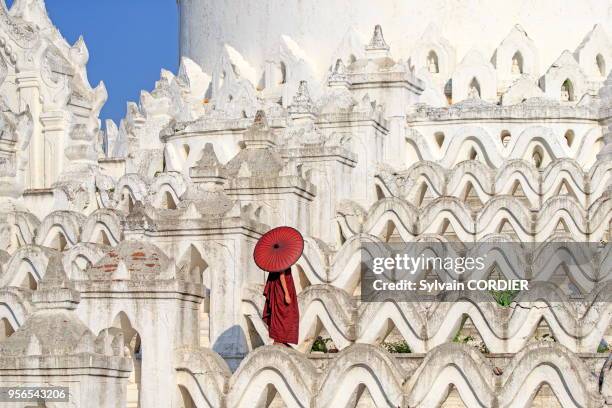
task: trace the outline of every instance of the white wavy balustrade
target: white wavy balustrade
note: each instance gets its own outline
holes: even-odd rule
[[[562,346],[552,343],[531,344],[511,357],[497,359],[485,356],[467,345],[445,344],[432,349],[428,354],[411,357],[410,361],[371,345],[355,344],[324,360],[310,359],[298,352],[276,346],[265,346],[251,352],[232,375],[215,353],[207,349],[183,349],[176,351],[180,357],[176,366],[179,385],[187,389],[198,407],[230,407],[235,408],[260,406],[273,399],[287,407],[353,407],[356,403],[364,402],[364,388],[368,391],[368,402],[377,407],[439,407],[446,399],[451,386],[455,388],[466,407],[492,407],[525,408],[530,407],[540,386],[545,383],[550,387],[563,407],[601,408],[605,403],[599,391],[599,378],[582,359]],[[596,366],[603,366],[605,358],[598,358]],[[610,378],[601,378],[609,388]]]
[[[375,180],[386,196],[402,197],[411,202],[418,202],[419,195],[423,193],[423,186],[428,189],[428,200],[444,196],[452,196],[464,199],[467,187],[473,188],[473,194],[484,204],[497,195],[511,195],[519,185],[523,194],[522,198],[533,208],[537,208],[549,198],[559,194],[561,187],[566,187],[566,194],[571,195],[586,209],[604,194],[612,173],[612,165],[609,160],[598,161],[586,172],[577,161],[567,158],[561,158],[553,161],[542,172],[528,161],[518,159],[506,160],[500,168],[494,169],[481,162],[473,160],[463,161],[447,169],[435,162],[419,161],[405,170],[399,171],[383,167]]]
[[[448,221],[459,239],[466,241],[480,240],[488,234],[498,232],[503,222],[507,222],[512,233],[523,242],[543,242],[555,233],[560,221],[575,240],[594,241],[605,239],[612,215],[612,205],[605,187],[609,182],[611,170],[609,161],[594,167],[589,174],[584,174],[572,161],[564,160],[551,165],[541,176],[524,162],[510,162],[495,175],[481,165],[473,162],[460,164],[449,174],[432,164],[421,163],[391,180],[383,175],[376,180],[390,196],[399,196],[404,198],[382,198],[366,212],[355,205],[340,207],[338,221],[346,239],[360,231],[381,236],[387,221],[392,221],[405,242],[418,235],[439,232],[443,227],[443,221]],[[163,196],[167,193],[178,203],[185,190],[184,180],[179,174],[167,173],[148,186],[140,175],[132,174],[124,176],[111,188],[101,191],[101,198],[111,207],[99,210],[85,220],[79,212],[57,211],[48,215],[41,222],[29,213],[13,213],[12,219],[7,221],[12,228],[15,246],[33,243],[49,244],[51,230],[60,229],[69,245],[74,245],[78,242],[94,242],[99,238],[96,234],[103,230],[111,244],[119,243],[121,235],[120,224],[128,205],[138,202],[151,203],[162,209]],[[466,189],[469,183],[482,204],[472,216],[473,209],[458,194]],[[419,207],[412,204],[424,182],[433,195]],[[511,188],[519,183],[525,196],[513,196]],[[360,223],[350,222],[345,215],[357,213]],[[570,188],[568,195],[559,196],[558,191],[562,186]],[[532,212],[537,211],[534,219]]]
[[[519,276],[516,272],[541,264],[548,265],[551,271],[564,267],[577,285],[590,295],[582,302],[585,312],[579,313],[576,309],[574,300],[565,300],[563,293],[557,296],[560,301],[551,302],[551,289],[544,284],[535,291],[530,292],[529,302],[523,304],[518,296],[519,305],[510,309],[497,306],[491,298],[471,294],[459,295],[425,311],[420,303],[381,298],[379,302],[357,304],[352,295],[360,282],[360,267],[363,243],[376,244],[381,256],[387,254],[380,239],[375,236],[360,234],[348,240],[336,254],[326,257],[314,241],[308,239],[305,255],[298,265],[303,270],[309,286],[300,293],[300,307],[302,312],[300,349],[308,350],[317,334],[319,323],[327,330],[337,347],[344,348],[355,342],[380,343],[389,331],[390,321],[414,351],[425,351],[454,338],[465,316],[470,318],[488,349],[497,352],[517,352],[529,341],[541,320],[545,320],[557,342],[576,352],[594,352],[610,328],[612,308],[609,296],[612,292],[609,280],[597,281],[601,271],[609,270],[612,257],[610,250],[596,257],[589,257],[591,263],[575,265],[562,252],[562,247],[551,252],[545,243],[538,248],[513,257],[503,256],[503,244],[498,245],[495,240],[483,243],[490,250],[485,271],[468,276],[473,279],[483,279],[494,268],[503,276],[514,278]],[[15,299],[26,294],[18,288],[30,277],[38,283],[44,275],[50,258],[57,250],[33,244],[19,248],[7,259],[0,277],[0,285],[12,288],[11,302],[5,302],[18,318],[9,319],[18,327],[23,319],[25,309]],[[73,280],[87,279],[84,269],[89,265],[95,265],[113,246],[87,242],[80,242],[62,252],[64,265]],[[260,290],[246,298],[248,307],[246,312],[261,337],[265,339],[265,326],[260,319],[261,309]],[[93,224],[102,219],[109,225],[116,219],[114,213],[102,210],[91,215],[83,224],[86,230],[93,231]],[[53,213],[51,218],[63,224],[54,224],[54,228],[66,230],[63,226],[75,226],[73,222],[63,222],[64,217],[70,220],[70,212]],[[318,265],[316,274],[307,268]],[[415,280],[425,278],[422,273],[414,276]],[[108,236],[115,236],[111,229],[106,229]],[[548,280],[552,276],[546,275],[538,278]],[[432,251],[436,251],[434,239]]]
[[[544,180],[534,182],[531,177],[524,177],[526,169],[523,162],[516,162],[523,168],[514,166],[511,178],[507,169],[502,169],[495,185],[508,186],[520,183],[526,196],[516,197],[504,189],[494,187],[494,182],[480,165],[468,164],[474,172],[466,171],[467,163],[448,176],[435,166],[419,164],[408,174],[397,176],[395,180],[378,181],[390,195],[400,194],[403,198],[389,197],[380,199],[366,211],[356,204],[345,202],[339,207],[337,220],[345,240],[360,232],[383,237],[387,232],[390,222],[404,241],[411,241],[420,235],[443,233],[448,223],[458,239],[468,242],[485,239],[488,235],[501,232],[513,235],[514,239],[524,242],[544,242],[560,231],[571,235],[573,240],[595,242],[606,239],[612,217],[612,202],[604,187],[610,178],[610,164],[596,166],[588,176],[584,175],[568,161],[561,161],[547,170]],[[116,184],[111,199],[107,190],[101,191],[102,200],[114,205],[110,208],[103,208],[86,217],[78,212],[66,211],[55,211],[40,221],[31,214],[15,212],[7,222],[10,226],[13,245],[9,249],[9,253],[22,246],[35,243],[49,247],[59,231],[69,247],[81,242],[96,242],[115,245],[122,239],[121,223],[125,218],[124,211],[136,202],[153,203],[163,212],[163,196],[168,193],[178,204],[185,188],[183,177],[177,174],[166,174],[163,184],[158,180],[148,186],[139,175],[127,175]],[[476,209],[453,194],[466,188],[470,182],[483,205]],[[412,203],[422,177],[430,190],[435,193],[430,200],[418,207]],[[560,196],[556,192],[562,185],[569,186],[572,193]],[[455,193],[447,191],[452,185]],[[459,180],[454,174],[463,174]],[[541,193],[543,185],[549,186]]]
[[[483,240],[487,235],[502,232],[514,235],[516,240],[522,242],[542,242],[548,240],[554,233],[561,232],[570,233],[574,240],[584,242],[605,240],[608,234],[609,224],[612,219],[612,202],[606,193],[585,210],[573,196],[555,196],[548,198],[534,213],[520,198],[512,196],[497,196],[487,201],[483,207],[476,211],[472,209],[463,201],[455,197],[447,196],[436,198],[420,208],[403,199],[393,197],[383,198],[374,203],[367,212],[355,203],[345,202],[338,210],[338,222],[344,237],[349,238],[360,232],[380,236],[386,232],[391,221],[404,242],[412,241],[417,236],[424,234],[444,234],[451,227],[458,240],[468,242]]]
[[[549,240],[531,245],[515,241],[508,234],[490,234],[485,240],[476,242],[463,250],[475,253],[486,253],[485,267],[479,271],[465,272],[466,278],[475,279],[487,278],[494,271],[510,279],[527,276],[542,281],[548,280],[552,273],[563,267],[583,292],[589,292],[599,283],[608,281],[612,259],[609,245],[600,248],[595,244],[586,244],[572,240],[567,234],[555,233]],[[324,253],[316,247],[306,247],[304,258],[297,263],[311,284],[328,283],[347,291],[352,294],[359,285],[361,273],[360,265],[367,253],[370,258],[390,256],[389,249],[380,237],[368,234],[360,233],[350,237],[336,253]],[[414,241],[403,242],[393,242],[408,250],[415,248],[425,254],[428,250],[433,254],[442,250],[442,244],[445,251],[452,251],[452,242],[445,237],[437,234],[427,234]],[[424,278],[425,271],[417,271],[413,278],[417,280]],[[444,282],[457,275],[449,274],[437,276]],[[322,267],[316,272],[310,268],[313,263]],[[512,257],[505,254],[508,250],[507,244],[512,246]],[[458,249],[463,247],[457,242]]]
[[[314,339],[318,322],[322,323],[338,347],[343,348],[354,342],[378,343],[384,339],[389,321],[396,327],[413,350],[424,351],[452,339],[466,316],[471,319],[487,347],[495,352],[516,352],[527,343],[541,320],[545,320],[557,341],[575,352],[593,352],[610,327],[612,310],[610,282],[598,285],[583,303],[585,312],[577,313],[574,300],[551,302],[550,288],[543,284],[538,290],[541,296],[534,297],[535,292],[531,290],[529,300],[535,302],[509,309],[496,305],[492,298],[474,298],[474,294],[461,295],[426,310],[422,304],[381,298],[379,302],[357,304],[347,289],[354,287],[337,285],[346,282],[350,265],[358,266],[360,261],[360,242],[352,240],[356,245],[348,245],[332,261],[329,277],[331,284],[313,282],[300,295],[300,308],[302,312],[300,348],[307,350]],[[8,308],[7,316],[15,316],[10,319],[17,328],[26,316],[27,290],[17,289],[30,274],[36,282],[42,279],[50,258],[56,251],[45,247],[30,245],[17,250],[5,265],[0,280],[3,286],[12,287],[5,295]],[[87,264],[95,264],[109,250],[97,244],[81,243],[63,253],[64,264],[74,280],[87,279],[82,270]],[[251,310],[249,314],[262,334],[266,326],[258,320],[262,305],[259,291],[252,295]],[[547,262],[551,254],[544,252],[534,258],[534,263]],[[497,263],[503,275],[511,266]],[[358,286],[359,270],[353,269],[353,279]],[[609,253],[601,262],[609,268],[610,258]],[[342,264],[342,270],[333,267]],[[520,295],[516,300],[521,304]],[[525,265],[519,262],[518,268]],[[563,293],[558,298],[563,299]]]
[[[410,128],[405,140],[414,147],[416,153],[422,160],[434,162],[445,168],[451,168],[463,161],[469,159],[467,147],[473,148],[478,157],[490,168],[503,168],[510,160],[530,158],[535,146],[540,146],[545,153],[549,156],[551,161],[558,159],[569,158],[574,159],[579,163],[586,163],[586,157],[592,154],[592,147],[601,137],[600,129],[593,129],[582,135],[580,144],[571,148],[562,134],[557,134],[550,128],[538,125],[525,128],[516,136],[512,137],[505,146],[499,137],[494,137],[485,129],[479,126],[465,125],[443,139],[441,146],[436,146],[435,142],[424,137],[418,130]]]
[[[537,49],[523,29],[516,26],[491,57],[470,51],[462,61],[437,29],[429,29],[411,55],[391,54],[379,26],[368,44],[349,33],[338,49],[326,79],[311,74],[304,44],[282,35],[279,48],[266,58],[265,72],[257,88],[247,75],[261,69],[234,47],[225,46],[212,72],[205,72],[194,61],[183,59],[177,76],[165,70],[151,92],[143,91],[139,104],[130,103],[124,121],[100,131],[99,114],[107,95],[103,83],[94,89],[87,81],[86,65],[89,54],[82,39],[68,45],[48,17],[42,0],[16,0],[11,8],[0,5],[0,77],[3,103],[0,233],[0,339],[32,338],[21,360],[36,363],[27,374],[55,382],[39,364],[47,356],[64,371],[67,353],[86,351],[132,358],[132,378],[125,367],[119,377],[101,376],[80,395],[93,405],[196,408],[279,407],[445,407],[518,408],[554,406],[596,408],[612,405],[612,356],[601,347],[612,341],[612,251],[609,244],[612,220],[610,141],[611,78],[596,56],[611,62],[610,43],[600,25],[591,31],[573,55],[566,51],[545,71],[537,69]],[[520,278],[527,275],[538,281],[508,306],[500,306],[489,292],[442,292],[439,303],[382,293],[371,302],[361,301],[361,265],[370,256],[389,256],[389,244],[400,244],[433,255],[454,255],[486,253],[485,269],[464,275],[466,279]],[[294,268],[301,317],[299,343],[295,349],[272,346],[262,315],[264,274],[252,264],[253,246],[262,233],[279,223],[290,223],[305,233],[305,252]],[[79,315],[77,327],[90,330],[73,349],[46,356],[39,345],[52,332],[40,315],[53,315],[66,306]],[[451,282],[452,270],[416,272],[410,279]],[[104,368],[90,359],[64,375],[75,385],[82,370]],[[334,345],[327,354],[313,352],[314,342],[329,337]],[[412,352],[390,354],[385,348],[397,340]],[[570,297],[559,289],[558,280],[581,294]],[[1,367],[11,373],[25,373],[22,363]],[[476,344],[458,344],[464,334],[475,337]],[[602,243],[571,252],[571,244]],[[23,337],[29,322],[39,337]],[[514,76],[515,55],[520,72],[531,76]],[[449,78],[451,95],[443,94]],[[508,253],[508,242],[520,248]]]
[[[577,302],[560,293],[552,302],[550,292],[556,290],[552,284],[542,284],[527,293],[519,293],[510,307],[503,307],[497,304],[490,294],[451,292],[440,302],[408,301],[384,294],[374,301],[359,303],[342,290],[330,285],[315,285],[309,287],[298,296],[301,313],[299,351],[308,352],[321,329],[325,330],[338,349],[343,349],[355,343],[381,344],[392,329],[396,329],[413,352],[424,353],[442,344],[452,341],[458,334],[466,318],[470,319],[487,349],[494,353],[516,353],[535,340],[536,331],[544,320],[556,342],[576,353],[594,353],[603,339],[609,337],[612,327],[612,283],[607,283],[592,293],[577,308]],[[263,301],[254,295],[247,302],[254,307],[247,316],[264,330],[258,331],[266,344],[265,326],[261,320]]]

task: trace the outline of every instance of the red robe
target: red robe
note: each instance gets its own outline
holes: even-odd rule
[[[299,333],[299,312],[296,292],[293,279],[291,273],[291,269],[287,269],[286,271],[278,273],[269,273],[267,281],[264,288],[264,295],[266,299],[263,314],[263,320],[267,324],[269,331],[269,337],[279,343],[286,343],[297,344]],[[286,303],[283,289],[281,285],[280,278],[281,273],[284,274],[288,292],[292,301],[290,305]]]

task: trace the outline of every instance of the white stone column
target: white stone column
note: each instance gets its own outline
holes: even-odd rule
[[[16,79],[20,110],[24,110],[28,105],[32,115],[33,121],[33,133],[29,144],[27,148],[28,154],[28,170],[25,175],[24,185],[26,189],[44,188],[44,139],[41,128],[40,117],[42,107],[40,100],[40,84],[38,74],[29,70],[18,74]]]
[[[65,169],[65,153],[64,155],[67,134],[70,119],[68,112],[60,111],[45,112],[40,115],[40,121],[42,125],[42,138],[44,145],[44,162],[43,166],[44,176],[44,186],[48,188],[57,181],[59,174]]]
[[[155,299],[150,308],[140,316],[155,324],[143,323],[140,330],[142,355],[141,370],[140,407],[165,408],[172,407],[173,395],[176,384],[174,377],[173,352],[175,348],[174,336],[178,314],[173,313],[174,306],[162,300]]]
[[[241,254],[239,249],[240,243],[236,241],[219,244],[209,246],[213,251],[205,251],[205,255],[214,252],[215,262],[208,266],[211,270],[210,314],[210,344],[212,349],[224,358],[233,371],[247,352],[245,335],[241,327],[242,315],[242,287],[244,283],[242,268],[246,267],[246,262],[240,262],[246,254]],[[228,249],[234,247],[234,252]]]

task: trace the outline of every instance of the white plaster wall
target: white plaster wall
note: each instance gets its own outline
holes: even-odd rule
[[[263,71],[265,59],[272,49],[277,47],[280,35],[288,35],[300,45],[315,65],[318,74],[324,73],[331,63],[332,55],[351,25],[368,40],[375,24],[381,24],[387,41],[395,57],[406,58],[428,25],[433,22],[440,27],[443,34],[456,49],[459,61],[471,48],[478,48],[488,60],[494,50],[507,35],[515,24],[520,24],[539,49],[541,67],[548,67],[564,49],[574,50],[595,24],[602,24],[610,35],[612,31],[612,3],[608,0],[540,0],[536,1],[478,0],[383,0],[376,2],[369,0],[270,0],[263,2],[248,0],[178,0],[180,15],[180,41],[181,55],[190,57],[202,65],[206,72],[211,72],[218,60],[222,44],[227,43],[241,53],[260,75]]]

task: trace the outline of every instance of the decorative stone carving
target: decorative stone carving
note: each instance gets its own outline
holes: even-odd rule
[[[315,114],[315,108],[309,92],[308,85],[306,81],[301,81],[297,91],[293,98],[292,102],[287,111],[292,115],[298,117],[298,116],[309,115]]]
[[[581,69],[589,79],[591,81],[600,82],[604,80],[608,75],[612,66],[612,43],[609,38],[604,29],[601,25],[597,24],[593,28],[579,45],[574,53],[574,57],[578,62]]]
[[[382,29],[381,25],[376,25],[371,39],[369,43],[366,47],[366,50],[389,50],[389,47],[385,41],[383,36]]]
[[[422,77],[425,72],[429,73],[435,85],[442,91],[446,83],[450,77],[456,65],[456,51],[446,38],[441,35],[440,28],[434,23],[430,23],[417,42],[417,44],[410,54],[410,62],[414,67],[417,76]]]
[[[539,76],[539,57],[536,45],[521,26],[515,25],[510,32],[495,51],[493,58],[493,62],[496,69],[499,84],[504,90],[515,80],[522,75],[529,75],[535,78]]]
[[[497,82],[495,70],[491,64],[484,58],[480,52],[472,49],[463,59],[456,69],[452,76],[452,99],[454,104],[466,99],[482,99],[491,102],[497,102]]]
[[[346,74],[346,67],[342,59],[338,59],[334,65],[331,73],[328,79],[328,85],[334,87],[334,86],[349,87],[348,78]]]
[[[369,42],[365,48],[366,50],[366,56],[369,58],[377,58],[388,57],[390,56],[389,52],[390,48],[388,44],[385,41],[383,35],[382,28],[380,25],[376,25],[372,36]]]
[[[548,70],[541,80],[541,84],[547,97],[559,101],[564,102],[577,103],[583,96],[587,90],[586,78],[578,63],[569,51],[564,51],[562,54]]]
[[[602,279],[610,237],[611,77],[603,84],[580,66],[603,44],[597,28],[574,56],[564,52],[538,84],[537,54],[550,55],[547,44],[535,44],[516,26],[491,57],[470,50],[456,67],[455,47],[471,28],[467,26],[447,41],[433,24],[418,38],[421,26],[394,31],[392,19],[382,18],[387,35],[397,46],[398,59],[392,59],[379,25],[368,44],[351,27],[334,53],[311,32],[297,40],[275,33],[271,48],[247,54],[244,40],[209,50],[216,59],[209,72],[184,57],[177,74],[162,70],[158,82],[129,107],[118,127],[110,121],[101,133],[99,115],[107,94],[102,84],[93,89],[86,81],[87,49],[82,40],[68,45],[47,18],[43,0],[16,0],[10,12],[0,5],[0,95],[0,107],[0,385],[21,385],[26,374],[45,383],[70,384],[74,407],[139,406],[150,408],[178,406],[446,406],[477,401],[486,406],[550,406],[554,398],[582,407],[600,407],[610,395],[605,353],[596,353],[609,329],[611,285]],[[554,282],[532,288],[540,300],[555,292],[559,301],[535,308],[518,293],[522,308],[498,306],[491,293],[441,293],[447,301],[430,305],[386,299],[360,304],[360,267],[364,243],[383,251],[387,242],[451,243],[449,253],[467,252],[465,242],[494,246],[507,241],[522,242],[526,252],[504,263],[500,258],[474,278],[485,279],[516,275],[557,259]],[[275,225],[293,225],[305,235],[305,252],[293,269],[301,315],[300,340],[295,350],[272,347],[262,318],[264,273],[253,264],[252,251],[259,236]],[[540,242],[597,242],[578,275]],[[337,352],[315,357],[314,342]],[[395,352],[409,350],[414,354],[408,360]],[[477,45],[481,39],[474,38],[459,47]],[[432,270],[425,279],[443,279]],[[603,367],[603,381],[592,373]],[[560,290],[572,288],[571,298]],[[455,386],[459,391],[437,392]]]

